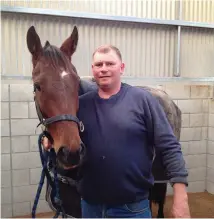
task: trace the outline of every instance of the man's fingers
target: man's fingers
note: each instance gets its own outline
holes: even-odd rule
[[[44,147],[45,150],[47,150],[51,148],[51,144],[47,137],[43,137],[42,143]]]

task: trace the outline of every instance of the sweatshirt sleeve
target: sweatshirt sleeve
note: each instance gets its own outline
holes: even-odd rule
[[[185,163],[181,149],[181,145],[174,134],[163,109],[158,100],[149,93],[146,96],[146,102],[144,106],[145,118],[148,130],[150,136],[153,141],[156,152],[157,151],[162,155],[162,159],[165,170],[166,168],[167,175],[172,186],[175,183],[185,183],[188,187],[187,177],[188,173],[185,167]]]

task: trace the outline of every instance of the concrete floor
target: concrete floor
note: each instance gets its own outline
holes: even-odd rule
[[[206,192],[202,192],[204,193],[190,193],[188,194],[189,200],[189,204],[191,216],[193,218],[214,218],[214,195],[210,194]],[[164,210],[166,219],[167,218],[172,218],[171,211],[173,196],[168,196],[166,200],[166,204]],[[153,216],[154,218],[157,214],[157,207],[155,206],[152,208],[154,209]]]
[[[189,198],[189,203],[191,215],[192,218],[214,218],[214,195],[210,194],[206,192],[202,192],[204,193],[190,193],[188,194]],[[165,212],[165,217],[168,218],[172,218],[171,214],[170,214],[172,203],[173,197],[171,196],[167,196],[164,212]],[[54,215],[53,211],[49,213],[45,213],[37,214],[37,218],[52,218]],[[157,208],[154,204],[153,208],[154,212],[153,213],[153,217],[155,217],[156,216]],[[31,218],[31,216],[29,215],[24,215],[26,216],[15,217],[18,218]]]

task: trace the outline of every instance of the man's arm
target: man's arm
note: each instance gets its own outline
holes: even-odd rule
[[[188,185],[187,179],[188,173],[185,167],[185,163],[181,149],[181,145],[174,134],[163,109],[158,100],[149,93],[146,95],[144,108],[145,110],[145,117],[146,123],[150,136],[153,141],[154,145],[156,151],[160,152],[161,156],[162,156],[163,164],[167,172],[171,184],[178,183],[183,183]]]
[[[173,199],[172,211],[172,215],[176,218],[190,218],[190,211],[188,201],[188,197],[185,185],[180,183],[175,183],[173,187],[174,196]]]
[[[145,117],[146,122],[149,133],[154,142],[155,150],[159,151],[162,157],[163,163],[170,181],[170,182],[173,187],[174,196],[173,203],[172,213],[174,217],[181,217],[186,218],[190,217],[190,213],[188,203],[188,198],[186,188],[188,184],[187,179],[188,173],[185,167],[185,162],[182,153],[180,144],[173,132],[173,131],[168,121],[165,113],[162,107],[156,98],[149,94],[146,99],[145,108],[144,106],[146,116]]]

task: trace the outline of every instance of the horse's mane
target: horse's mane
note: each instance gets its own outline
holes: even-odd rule
[[[70,62],[60,49],[52,45],[47,41],[43,49],[43,53],[42,55],[50,59],[51,64],[56,68],[63,67],[65,69],[69,69],[68,64]],[[76,74],[77,74],[77,71],[74,65],[72,64],[71,64],[73,72]]]

